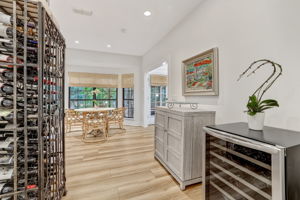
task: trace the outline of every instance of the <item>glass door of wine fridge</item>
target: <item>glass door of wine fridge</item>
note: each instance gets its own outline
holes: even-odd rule
[[[203,182],[204,190],[204,199],[209,200],[281,200],[285,199],[284,184],[284,149],[272,145],[266,144],[238,136],[208,128],[204,128],[205,132],[203,136],[203,172],[204,178]]]

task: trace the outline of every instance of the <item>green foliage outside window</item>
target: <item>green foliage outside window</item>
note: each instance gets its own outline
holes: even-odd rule
[[[105,88],[85,87],[69,87],[69,107],[72,109],[85,108],[89,108],[97,106],[100,107],[117,107],[117,88]]]

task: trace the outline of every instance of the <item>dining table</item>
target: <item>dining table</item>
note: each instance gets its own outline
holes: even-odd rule
[[[84,108],[74,109],[75,112],[79,113],[82,117],[83,123],[83,127],[84,125],[84,123],[86,114],[93,112],[110,112],[116,109],[117,108],[104,107],[101,107],[97,108]],[[106,122],[106,130],[108,134],[108,125],[109,121],[107,117]],[[97,132],[91,131],[95,133],[95,134],[99,134],[101,132],[99,131],[95,131]]]
[[[98,112],[107,111],[111,111],[115,109],[115,108],[106,107],[102,107],[100,108],[86,108],[74,109],[75,112],[82,112],[80,113],[87,112]]]

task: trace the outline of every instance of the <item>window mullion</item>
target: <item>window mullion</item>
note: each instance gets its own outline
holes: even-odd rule
[[[93,101],[92,99],[93,104],[92,102],[93,107],[95,107],[96,97],[96,93],[95,92],[96,88],[94,86],[93,91]]]

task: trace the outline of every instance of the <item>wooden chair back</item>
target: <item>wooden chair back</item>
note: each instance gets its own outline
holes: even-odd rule
[[[71,130],[72,126],[75,122],[76,120],[76,112],[74,110],[70,109],[66,109],[65,112],[65,122],[66,132],[72,131]]]
[[[84,117],[84,124],[87,125],[97,126],[98,125],[105,125],[107,121],[107,112],[105,111],[102,112],[98,111],[99,112],[85,112],[83,113]]]
[[[102,131],[104,135],[104,138],[106,141],[107,137],[107,113],[106,111],[100,112],[102,111],[99,111],[95,112],[85,112],[83,113],[84,121],[83,134],[82,138],[84,142],[87,142],[86,139],[89,132],[94,131]],[[95,141],[93,142],[97,142],[99,141]]]
[[[111,111],[109,116],[108,118],[109,122],[122,122],[124,121],[124,117],[125,109],[127,109],[123,107],[121,108],[117,108]]]

